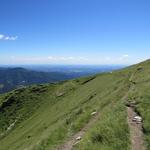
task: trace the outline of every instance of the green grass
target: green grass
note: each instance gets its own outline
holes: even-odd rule
[[[81,150],[114,150],[119,149],[126,150],[130,150],[130,140],[129,129],[127,123],[127,116],[125,104],[122,98],[129,90],[131,82],[136,82],[134,90],[129,93],[128,100],[137,100],[136,111],[141,114],[144,120],[144,126],[145,142],[147,146],[150,146],[150,112],[149,105],[150,91],[149,61],[142,63],[143,69],[138,69],[138,65],[133,66],[111,73],[105,73],[94,76],[67,81],[54,84],[38,85],[30,86],[24,89],[15,90],[9,93],[0,96],[0,150],[52,150],[58,147],[72,136],[83,128],[91,118],[91,114],[94,110],[101,114],[99,118],[96,122],[87,132],[80,143],[74,148]]]
[[[105,109],[103,111],[99,119],[96,123],[86,134],[84,138],[79,145],[78,145],[73,149],[82,150],[92,150],[90,149],[99,150],[118,150],[116,149],[128,150],[130,149],[129,132],[127,123],[125,123],[127,117],[125,111],[126,109],[124,105],[119,102],[115,105],[111,105]]]

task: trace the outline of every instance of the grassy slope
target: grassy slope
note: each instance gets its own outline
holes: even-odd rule
[[[27,149],[38,150],[47,150],[54,149],[59,145],[64,142],[73,134],[80,130],[91,118],[91,112],[96,111],[100,112],[100,117],[92,128],[87,133],[79,145],[76,146],[75,149],[88,150],[94,149],[109,150],[114,150],[119,149],[126,150],[130,149],[129,131],[126,119],[127,116],[125,104],[121,99],[129,90],[130,81],[129,80],[132,74],[136,72],[132,79],[137,81],[135,90],[130,93],[130,100],[135,99],[138,101],[137,109],[144,119],[144,129],[146,136],[145,136],[147,143],[150,143],[150,124],[149,126],[150,119],[148,106],[149,102],[149,97],[148,93],[149,87],[149,75],[148,77],[149,69],[149,62],[144,62],[144,70],[137,71],[137,65],[123,70],[110,73],[101,74],[90,78],[81,78],[77,80],[73,80],[52,85],[32,86],[21,91],[14,91],[0,97],[0,132],[1,136],[0,143],[0,150],[23,150]]]

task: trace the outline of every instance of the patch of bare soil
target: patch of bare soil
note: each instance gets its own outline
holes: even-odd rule
[[[142,125],[142,121],[135,120],[137,119],[135,118],[139,116],[137,115],[132,107],[127,107],[127,112],[128,116],[127,120],[128,118],[128,123],[130,130],[131,138],[132,150],[146,150],[144,149],[143,140],[143,134]]]

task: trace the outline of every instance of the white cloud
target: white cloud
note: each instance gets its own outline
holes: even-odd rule
[[[75,58],[71,56],[69,57],[68,58],[68,59],[73,60]]]
[[[108,56],[106,57],[105,58],[106,61],[110,61],[111,59],[112,58]]]
[[[4,38],[6,39],[4,40],[17,40],[18,37],[16,36],[10,36],[12,37],[8,36]]]
[[[48,56],[48,58],[49,60],[53,60],[55,58],[52,56]]]
[[[50,60],[57,61],[75,61],[88,60],[87,58],[83,57],[79,56],[81,57],[75,57],[71,56],[67,57],[61,56],[53,57],[55,56],[48,56],[49,61]]]
[[[15,64],[15,63],[17,64],[21,63],[19,64],[81,64],[88,63],[89,59],[85,58],[87,57],[75,56],[77,57],[69,56],[40,56],[42,57],[38,56],[18,56],[20,57],[16,56],[9,56],[11,57],[7,58],[7,62],[9,60],[10,63]]]
[[[129,55],[128,54],[124,54],[123,57],[129,57]]]
[[[124,61],[129,59],[131,57],[127,54],[125,54],[120,57],[119,58],[120,61]]]
[[[4,35],[0,34],[0,39],[1,41],[4,37]]]
[[[9,40],[13,41],[18,39],[18,36],[8,36],[1,34],[0,35],[0,40]]]
[[[77,59],[81,60],[85,61],[83,60],[87,61],[89,59],[85,57],[78,57]]]

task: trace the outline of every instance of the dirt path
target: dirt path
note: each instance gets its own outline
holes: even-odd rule
[[[84,134],[88,131],[88,128],[89,130],[92,126],[98,119],[100,115],[98,114],[94,114],[96,115],[92,116],[91,120],[84,126],[85,127],[80,130],[82,131],[80,131],[74,135],[68,140],[70,141],[67,141],[64,145],[60,146],[61,147],[56,150],[72,150],[73,146],[78,142],[81,141],[76,139],[79,137],[81,137],[82,138]]]
[[[135,108],[134,110],[135,106],[134,105],[130,105],[130,103],[128,107],[127,105],[127,119],[130,130],[131,146],[131,150],[145,150],[144,146],[143,131],[142,125],[142,121],[140,122],[136,122],[138,121],[133,120],[135,116],[139,116],[140,117],[135,111]],[[135,86],[136,85],[132,84],[129,90],[125,96],[124,98],[127,102],[128,94],[131,92],[135,89]],[[132,74],[131,79],[136,75],[134,74]]]
[[[134,121],[133,120],[134,117],[138,115],[135,113],[133,108],[131,107],[127,107],[128,119],[128,126],[129,124],[131,138],[132,150],[145,150],[143,144],[143,136],[142,127],[142,123],[138,123]]]

